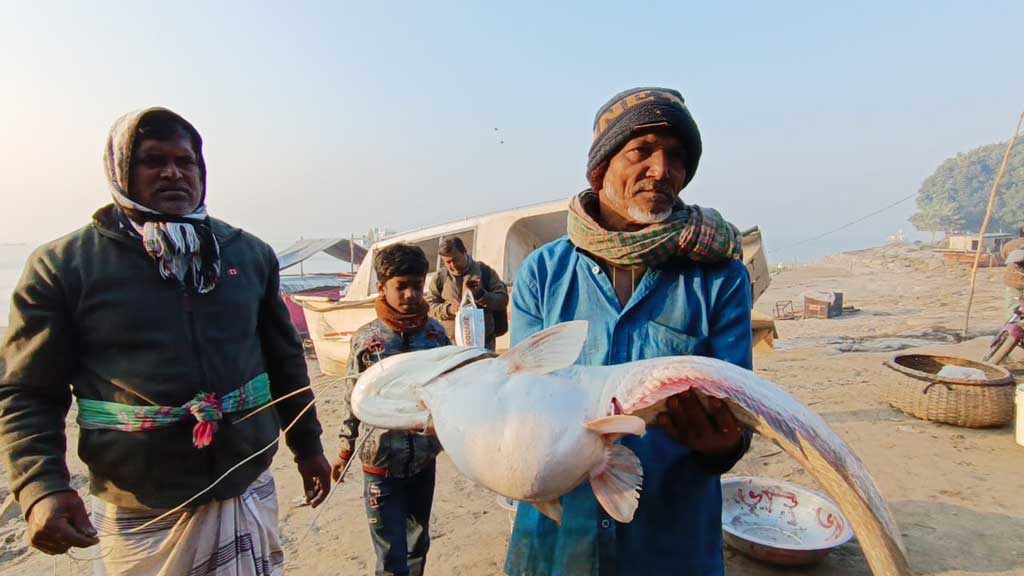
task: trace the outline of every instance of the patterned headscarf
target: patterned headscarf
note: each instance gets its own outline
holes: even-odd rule
[[[127,114],[116,121],[108,136],[104,160],[107,177],[113,199],[116,205],[132,223],[141,236],[145,251],[156,261],[161,277],[184,283],[189,275],[198,293],[206,293],[214,290],[220,274],[220,261],[219,246],[211,228],[205,205],[206,168],[202,155],[202,141],[196,129],[181,116],[165,108],[152,107]],[[144,117],[153,113],[170,115],[179,121],[191,135],[202,177],[202,190],[199,205],[192,213],[182,216],[167,215],[141,205],[129,197],[129,184],[132,168],[132,160],[138,128]]]

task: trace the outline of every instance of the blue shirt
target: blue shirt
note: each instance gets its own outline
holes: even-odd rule
[[[711,356],[751,369],[750,280],[744,265],[737,261],[713,265],[691,263],[681,259],[647,271],[627,304],[622,307],[610,280],[599,264],[564,237],[535,251],[525,260],[514,283],[510,331],[513,344],[537,332],[567,320],[584,319],[590,322],[588,339],[577,363],[584,365],[612,365],[650,358],[683,355]],[[587,482],[562,498],[563,516],[561,528],[528,504],[520,503],[506,559],[505,573],[516,576],[724,575],[721,527],[721,490],[719,474],[731,468],[738,457],[718,462],[691,452],[655,427],[642,438],[628,437],[621,442],[639,455],[644,471],[639,507],[632,523],[618,524],[603,511]]]

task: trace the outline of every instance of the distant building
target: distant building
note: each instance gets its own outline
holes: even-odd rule
[[[976,252],[978,248],[978,237],[975,233],[974,235],[951,235],[946,237],[947,245],[945,249],[959,251]],[[1015,238],[1015,234],[1003,233],[989,233],[984,235],[984,244],[983,253],[998,253],[1005,243]]]
[[[978,235],[948,235],[945,240],[947,246],[934,250],[943,254],[944,258],[947,263],[973,264],[979,245]],[[1004,264],[1000,252],[1003,245],[1017,237],[1013,234],[999,232],[985,234],[983,241],[982,255],[978,265],[983,267],[1000,266]]]
[[[363,245],[370,246],[375,243],[383,240],[391,236],[395,235],[395,231],[385,227],[375,227],[370,229],[368,233],[363,238]]]

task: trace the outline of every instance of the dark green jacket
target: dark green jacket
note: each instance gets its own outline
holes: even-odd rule
[[[278,262],[271,248],[254,236],[216,220],[210,219],[221,250],[221,277],[214,291],[201,295],[188,292],[175,281],[163,279],[124,219],[110,205],[97,212],[90,225],[35,250],[13,295],[9,327],[0,355],[7,365],[0,383],[0,439],[10,476],[10,487],[25,512],[44,495],[69,489],[64,422],[73,396],[138,405],[180,406],[201,392],[228,393],[264,371],[269,375],[274,398],[309,384],[303,350],[279,294]],[[193,496],[238,462],[273,441],[281,428],[293,419],[314,396],[307,391],[237,424],[240,415],[226,414],[211,446],[200,450],[192,445],[193,420],[152,431],[80,430],[78,454],[89,467],[92,493],[120,506],[171,508]],[[276,446],[229,475],[197,502],[236,497],[269,466]],[[286,442],[298,459],[321,453],[320,426],[312,408],[287,435]]]

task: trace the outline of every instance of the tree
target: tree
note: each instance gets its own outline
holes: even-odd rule
[[[937,232],[977,232],[980,228],[986,211],[989,195],[1005,153],[1007,141],[979,147],[946,160],[921,184],[916,201],[918,210],[909,220],[918,230]],[[995,209],[989,229],[1017,230],[1024,224],[1024,151],[1018,143],[1012,152],[998,195]]]

